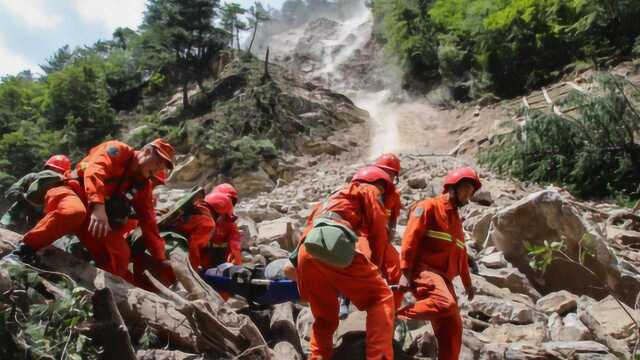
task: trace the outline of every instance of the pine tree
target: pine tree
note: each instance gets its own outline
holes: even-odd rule
[[[156,33],[155,40],[160,42],[165,49],[173,54],[176,73],[182,84],[183,102],[184,109],[189,109],[188,88],[190,82],[195,80],[202,89],[202,80],[206,73],[207,65],[217,52],[223,48],[226,40],[214,26],[213,21],[219,6],[219,0],[149,0],[141,28],[144,31]]]
[[[246,22],[242,20],[240,16],[246,13],[248,11],[246,9],[242,8],[240,4],[236,3],[226,3],[222,8],[221,24],[225,30],[231,34],[230,42],[229,46],[233,48],[234,39],[236,40],[236,44],[238,51],[240,48],[239,33],[241,30],[243,31],[248,29]]]

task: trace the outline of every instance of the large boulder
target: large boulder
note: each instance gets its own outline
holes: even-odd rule
[[[548,189],[532,194],[509,206],[498,211],[492,220],[489,236],[493,244],[504,253],[506,259],[526,275],[539,290],[550,292],[564,289],[576,294],[583,294],[600,299],[606,296],[606,292],[603,288],[601,282],[605,282],[628,304],[633,304],[636,295],[640,290],[640,274],[627,267],[623,268],[615,254],[607,245],[605,236],[583,218],[572,203],[555,190]],[[582,248],[586,249],[594,255],[587,258],[585,264],[599,279],[594,278],[591,273],[578,264],[567,261],[557,260],[552,261],[543,274],[532,268],[526,247],[527,243],[534,245],[543,246],[546,241],[565,241],[565,253],[573,259],[578,259]]]

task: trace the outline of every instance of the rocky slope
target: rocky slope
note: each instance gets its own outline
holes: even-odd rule
[[[236,209],[243,236],[243,257],[249,266],[289,256],[312,208],[374,156],[387,149],[400,152],[403,170],[398,186],[404,207],[393,243],[399,246],[411,203],[441,192],[442,178],[448,170],[463,165],[477,166],[469,156],[508,127],[503,126],[509,110],[500,104],[462,110],[440,110],[425,99],[410,99],[395,87],[392,75],[381,65],[380,48],[370,38],[371,24],[367,14],[359,13],[353,20],[319,19],[274,37],[271,46],[276,63],[269,67],[277,88],[266,89],[260,83],[262,68],[230,64],[210,86],[206,95],[193,94],[204,104],[229,104],[207,108],[182,128],[183,156],[167,187],[157,188],[158,208],[171,206],[192,184],[210,186],[223,180],[231,182],[240,189],[242,199]],[[467,250],[478,265],[478,274],[472,276],[477,296],[468,302],[459,283],[455,283],[464,324],[462,359],[630,359],[638,343],[640,272],[640,218],[615,205],[580,201],[562,189],[515,182],[481,170],[483,188],[463,211]],[[312,317],[308,307],[296,304],[284,304],[265,310],[249,309],[244,299],[232,298],[224,304],[213,294],[196,293],[187,283],[162,298],[128,288],[118,304],[129,325],[139,326],[141,319],[158,327],[169,322],[158,314],[180,320],[177,332],[160,332],[170,343],[159,341],[154,347],[168,346],[167,351],[145,349],[138,358],[201,358],[302,359],[307,354]],[[274,117],[284,136],[279,137],[282,150],[275,157],[259,159],[257,170],[226,169],[218,152],[207,150],[207,131],[216,129],[215,124],[227,118],[240,121],[263,118],[262,110]],[[437,350],[432,328],[426,321],[398,322],[394,336],[397,359],[436,359]],[[363,359],[364,315],[353,308],[349,317],[341,322],[336,335],[336,359]],[[198,323],[190,311],[209,307],[215,319],[206,324],[228,324],[234,344],[246,350],[247,338],[269,346],[271,352],[248,354],[235,348],[225,353],[219,352],[218,339],[211,333],[198,333]],[[533,261],[531,247],[543,248],[556,242],[561,244],[543,270]],[[84,279],[87,268],[85,264],[71,273],[83,286],[92,287],[93,278]],[[247,314],[252,320],[239,335],[235,313]],[[1,245],[18,240],[13,234],[0,233]],[[164,113],[164,121],[171,122],[175,108],[170,102]],[[262,335],[262,341],[255,340],[254,326]],[[236,114],[239,108],[253,112]],[[352,98],[335,93],[334,88]]]

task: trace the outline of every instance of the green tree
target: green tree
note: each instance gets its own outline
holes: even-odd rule
[[[251,40],[249,46],[247,50],[250,54],[258,28],[258,27],[261,22],[269,21],[270,19],[267,11],[260,2],[256,2],[255,5],[250,8],[249,12],[249,23],[253,30]]]
[[[47,75],[57,71],[62,70],[66,66],[72,63],[74,56],[73,52],[70,49],[69,45],[65,45],[58,49],[52,56],[47,59],[45,64],[39,65]]]
[[[189,109],[188,87],[191,81],[196,81],[202,88],[202,78],[206,73],[207,65],[219,50],[223,48],[225,41],[221,34],[213,25],[214,17],[219,6],[219,0],[150,0],[147,5],[142,26],[142,31],[155,33],[149,40],[158,42],[158,46],[173,54],[173,68],[182,86],[183,100],[184,109]]]
[[[59,130],[64,129],[68,136],[69,143],[83,151],[89,148],[107,137],[114,135],[119,126],[113,110],[110,106],[107,91],[104,80],[100,75],[100,70],[95,64],[87,63],[70,66],[61,71],[51,74],[47,80],[49,86],[45,106],[46,112],[48,116],[50,129]]]
[[[112,38],[113,36],[113,41],[116,47],[123,49],[127,49],[130,43],[136,39],[139,35],[133,30],[129,28],[118,27],[113,33]]]
[[[248,29],[246,22],[242,20],[241,15],[243,15],[248,11],[239,4],[231,2],[233,3],[227,3],[222,7],[221,12],[221,22],[223,29],[231,34],[229,46],[233,48],[235,39],[237,46],[238,51],[240,48],[239,33],[241,29],[243,31]]]

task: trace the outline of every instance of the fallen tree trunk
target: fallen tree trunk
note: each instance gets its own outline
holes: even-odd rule
[[[293,350],[298,354],[297,358],[302,358],[302,348],[297,328],[293,316],[293,305],[291,302],[275,305],[272,314],[270,326],[270,332],[272,335],[272,340],[274,344],[285,342],[290,344],[291,348],[282,344],[278,347],[274,347],[277,354],[280,349],[287,349],[285,350],[281,350],[288,354]],[[282,354],[277,358],[282,358]]]
[[[96,268],[55,247],[48,247],[38,252],[38,266],[46,270],[65,274],[72,278],[78,285],[93,291],[106,287],[112,290],[115,305],[132,334],[140,334],[149,327],[159,338],[165,340],[171,347],[191,353],[231,356],[240,359],[268,359],[272,357],[264,339],[255,326],[247,316],[237,314],[225,304],[218,294],[201,281],[198,274],[187,266],[188,262],[184,258],[171,261],[175,267],[178,280],[189,292],[188,301],[162,285],[164,298],[159,295],[134,287],[120,278]],[[0,230],[0,256],[4,256],[15,247],[21,236],[12,232]]]
[[[136,360],[136,358],[129,334],[128,330],[115,304],[112,292],[109,288],[97,289],[92,296],[93,310],[93,315],[96,322],[92,330],[92,335],[94,340],[103,347],[103,351],[100,356],[100,359]]]

